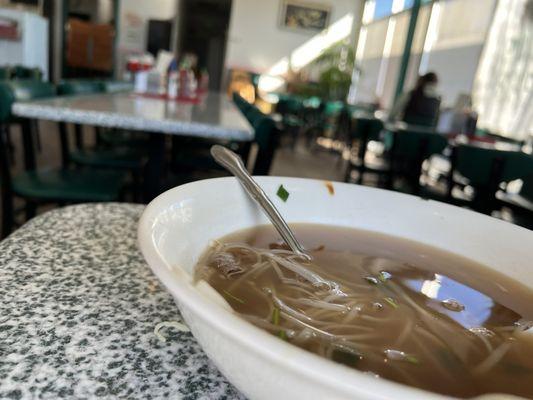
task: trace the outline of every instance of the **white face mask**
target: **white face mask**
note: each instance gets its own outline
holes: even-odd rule
[[[436,96],[438,93],[437,89],[438,85],[435,83],[429,83],[425,85],[424,90],[424,94],[427,96]]]

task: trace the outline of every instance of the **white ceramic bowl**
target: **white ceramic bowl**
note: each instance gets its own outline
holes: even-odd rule
[[[268,222],[234,178],[221,178],[195,182],[175,188],[161,195],[149,204],[141,218],[138,235],[142,252],[153,271],[174,297],[186,322],[207,354],[230,381],[250,399],[406,399],[444,399],[442,396],[372,377],[314,355],[282,341],[234,315],[206,288],[195,287],[191,282],[193,268],[209,241],[240,229]],[[476,213],[448,205],[398,193],[350,184],[334,183],[335,195],[330,195],[323,181],[280,177],[257,177],[258,181],[289,222],[307,222],[359,228],[410,239],[464,256],[521,281],[533,288],[533,275],[528,269],[533,258],[533,234],[528,230]],[[285,204],[275,194],[281,183],[291,194]]]

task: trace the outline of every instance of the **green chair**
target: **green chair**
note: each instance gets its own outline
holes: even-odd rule
[[[132,145],[125,139],[130,132],[124,132],[117,130],[113,130],[105,133],[111,136],[120,136],[116,143],[111,143],[97,139],[97,146],[90,148],[84,148],[82,138],[82,127],[79,125],[75,125],[76,140],[76,150],[71,151],[68,138],[67,128],[66,124],[60,124],[61,136],[64,160],[64,167],[72,162],[80,165],[101,168],[121,169],[128,170],[132,175],[135,198],[140,194],[136,192],[140,186],[140,178],[143,168],[147,161],[147,157],[145,149],[139,146]],[[70,80],[61,83],[58,87],[59,93],[63,95],[85,95],[102,93],[106,90],[127,90],[120,82],[112,81]],[[102,136],[102,132],[96,131],[97,136]]]
[[[97,143],[104,147],[126,147],[132,149],[136,149],[138,154],[144,154],[144,150],[149,144],[149,138],[147,134],[143,132],[133,131],[127,131],[114,128],[101,128],[97,130]],[[133,91],[133,84],[127,81],[109,80],[102,80],[101,82],[104,93],[125,93]]]
[[[303,106],[303,99],[298,96],[287,94],[279,97],[278,103],[275,108],[275,112],[281,116],[281,127],[282,131],[289,138],[291,146],[294,149],[301,131],[304,125],[304,122],[302,118]]]
[[[32,80],[39,80],[39,81],[43,79],[43,75],[42,71],[38,68],[26,67],[18,65],[12,68],[12,72],[11,79]]]
[[[25,80],[27,79],[41,81],[43,78],[43,73],[40,68],[25,67],[21,65],[14,65],[11,77],[13,79],[21,79]]]
[[[221,140],[217,140],[189,137],[173,136],[171,156],[173,169],[184,181],[188,181],[196,174],[212,174],[223,170],[212,158],[210,152],[210,147],[215,144],[219,144],[227,147],[239,154],[245,159],[249,156],[249,144],[240,142]],[[249,122],[254,107],[235,91],[232,96],[234,102],[237,107]]]
[[[117,172],[90,169],[50,168],[37,168],[35,157],[32,129],[33,125],[30,120],[21,119],[24,162],[24,172],[14,175],[12,174],[9,156],[10,149],[7,145],[7,135],[8,125],[14,118],[11,113],[11,106],[16,101],[24,101],[55,96],[56,91],[53,85],[39,81],[13,81],[0,83],[0,165],[2,180],[2,235],[5,236],[11,232],[15,224],[14,198],[18,197],[25,200],[26,219],[32,218],[35,214],[37,206],[41,204],[52,203],[63,204],[81,202],[102,202],[119,200],[125,180],[125,174]]]
[[[520,152],[513,152],[506,158],[505,166],[503,170],[502,177],[507,183],[516,179],[520,179],[522,184],[518,192],[511,187],[511,184],[506,184],[504,189],[496,192],[497,205],[501,205],[503,209],[510,210],[510,222],[514,223],[533,230],[533,155]]]
[[[59,95],[83,95],[100,93],[104,91],[104,87],[100,81],[88,80],[63,80],[57,87],[57,91]],[[80,150],[84,147],[83,140],[82,126],[78,124],[74,124],[76,149]],[[64,136],[63,131],[66,131],[66,124],[61,123],[60,128],[62,132],[62,140],[66,140],[66,136]],[[65,143],[62,143],[63,147],[65,147]]]
[[[457,173],[467,181],[468,185],[474,189],[474,195],[471,201],[466,203],[474,209],[484,213],[489,213],[497,207],[496,194],[502,182],[508,182],[517,179],[525,179],[533,174],[533,156],[517,151],[505,151],[481,146],[469,145],[464,144],[454,148],[452,155],[452,178]]]
[[[425,130],[420,127],[408,127],[403,129],[397,129],[387,133],[391,138],[391,145],[389,153],[390,163],[388,182],[388,187],[393,188],[395,178],[404,178],[408,186],[407,188],[402,188],[399,190],[404,190],[411,191],[416,194],[420,194],[421,189],[420,182],[420,178],[423,172],[422,170],[423,162],[434,154],[439,154],[447,147],[448,141],[446,137],[434,132],[433,130]]]
[[[0,67],[0,81],[6,80],[10,80],[12,75],[12,71],[11,67],[7,67],[7,66],[5,67]]]
[[[500,190],[496,192],[496,198],[498,205],[511,211],[511,222],[515,223],[533,230],[533,171],[531,175],[523,179],[521,188],[518,192],[505,190]]]
[[[129,92],[133,91],[134,87],[134,86],[132,82],[115,80],[104,80],[100,83],[102,83],[105,93],[114,93]]]
[[[317,138],[323,134],[325,121],[324,112],[326,104],[320,98],[313,96],[303,100],[303,107],[301,113],[301,118],[303,122],[303,126],[301,130],[302,134],[306,141],[306,146],[312,150],[316,144]]]
[[[367,150],[368,142],[372,140],[377,141],[381,140],[380,135],[384,128],[383,122],[379,119],[369,116],[357,116],[351,121],[349,134],[347,142],[347,146],[351,149],[356,143],[357,154],[354,160],[350,159],[348,165],[345,175],[345,182],[349,181],[351,173],[354,169],[359,171],[358,183],[362,183],[363,174],[367,171],[379,173],[384,173],[388,171],[388,165],[385,164],[373,166],[368,166],[365,161]]]
[[[266,115],[255,106],[249,103],[237,94],[234,94],[234,100],[240,109],[245,111],[244,115],[252,126],[254,130],[254,142],[257,147],[257,151],[252,173],[256,175],[268,175],[273,160],[274,154],[279,144],[280,132],[280,128],[270,116]],[[245,151],[242,155],[245,160],[248,159],[249,144],[245,144]]]
[[[210,154],[210,147],[214,144],[221,144],[231,149],[237,153],[246,161],[249,157],[251,142],[225,141],[217,141],[194,138],[181,138],[175,137],[173,140],[173,154],[174,168],[180,173],[186,171],[192,174],[196,171],[213,172],[218,173],[226,171],[216,163],[212,158]],[[237,106],[243,113],[254,129],[255,137],[254,143],[257,147],[257,151],[252,173],[259,175],[268,175],[272,162],[275,151],[279,143],[279,128],[272,118],[262,113],[259,109],[236,94],[233,98]],[[246,114],[242,111],[246,109]]]
[[[102,81],[94,80],[88,80],[80,79],[78,80],[64,80],[58,84],[57,89],[59,95],[76,95],[89,94],[104,93],[105,87]]]
[[[276,123],[270,116],[264,115],[263,117],[256,120],[254,125],[255,141],[258,149],[252,172],[255,175],[268,175],[270,171],[276,150],[279,144],[280,130]]]
[[[17,65],[15,66],[8,66],[0,67],[0,81],[3,80],[43,80],[43,75],[42,71],[38,68],[33,68]]]

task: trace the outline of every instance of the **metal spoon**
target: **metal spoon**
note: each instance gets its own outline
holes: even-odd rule
[[[263,210],[286,243],[294,253],[311,260],[311,256],[306,252],[302,245],[298,242],[290,228],[272,202],[262,189],[253,179],[246,169],[241,158],[236,154],[230,150],[220,145],[213,145],[210,150],[211,154],[217,163],[226,169],[236,177],[249,195]]]

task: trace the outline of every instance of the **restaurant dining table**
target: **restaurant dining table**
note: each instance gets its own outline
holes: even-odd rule
[[[208,92],[191,99],[168,99],[163,96],[120,92],[56,97],[52,98],[25,102],[16,102],[12,107],[12,113],[19,117],[111,128],[140,131],[148,133],[150,138],[148,162],[145,178],[145,201],[149,201],[160,193],[165,146],[165,134],[210,139],[240,141],[248,142],[254,140],[254,133],[252,127],[233,102],[223,93]]]
[[[180,314],[171,296],[152,273],[138,249],[136,237],[137,225],[143,206],[139,205],[110,203],[70,206],[43,214],[29,222],[0,243],[0,387],[0,399],[114,398],[143,399],[241,399],[245,398],[218,372],[189,332],[180,332],[169,327],[160,331],[166,342],[155,335],[154,327],[162,321],[181,321]]]

